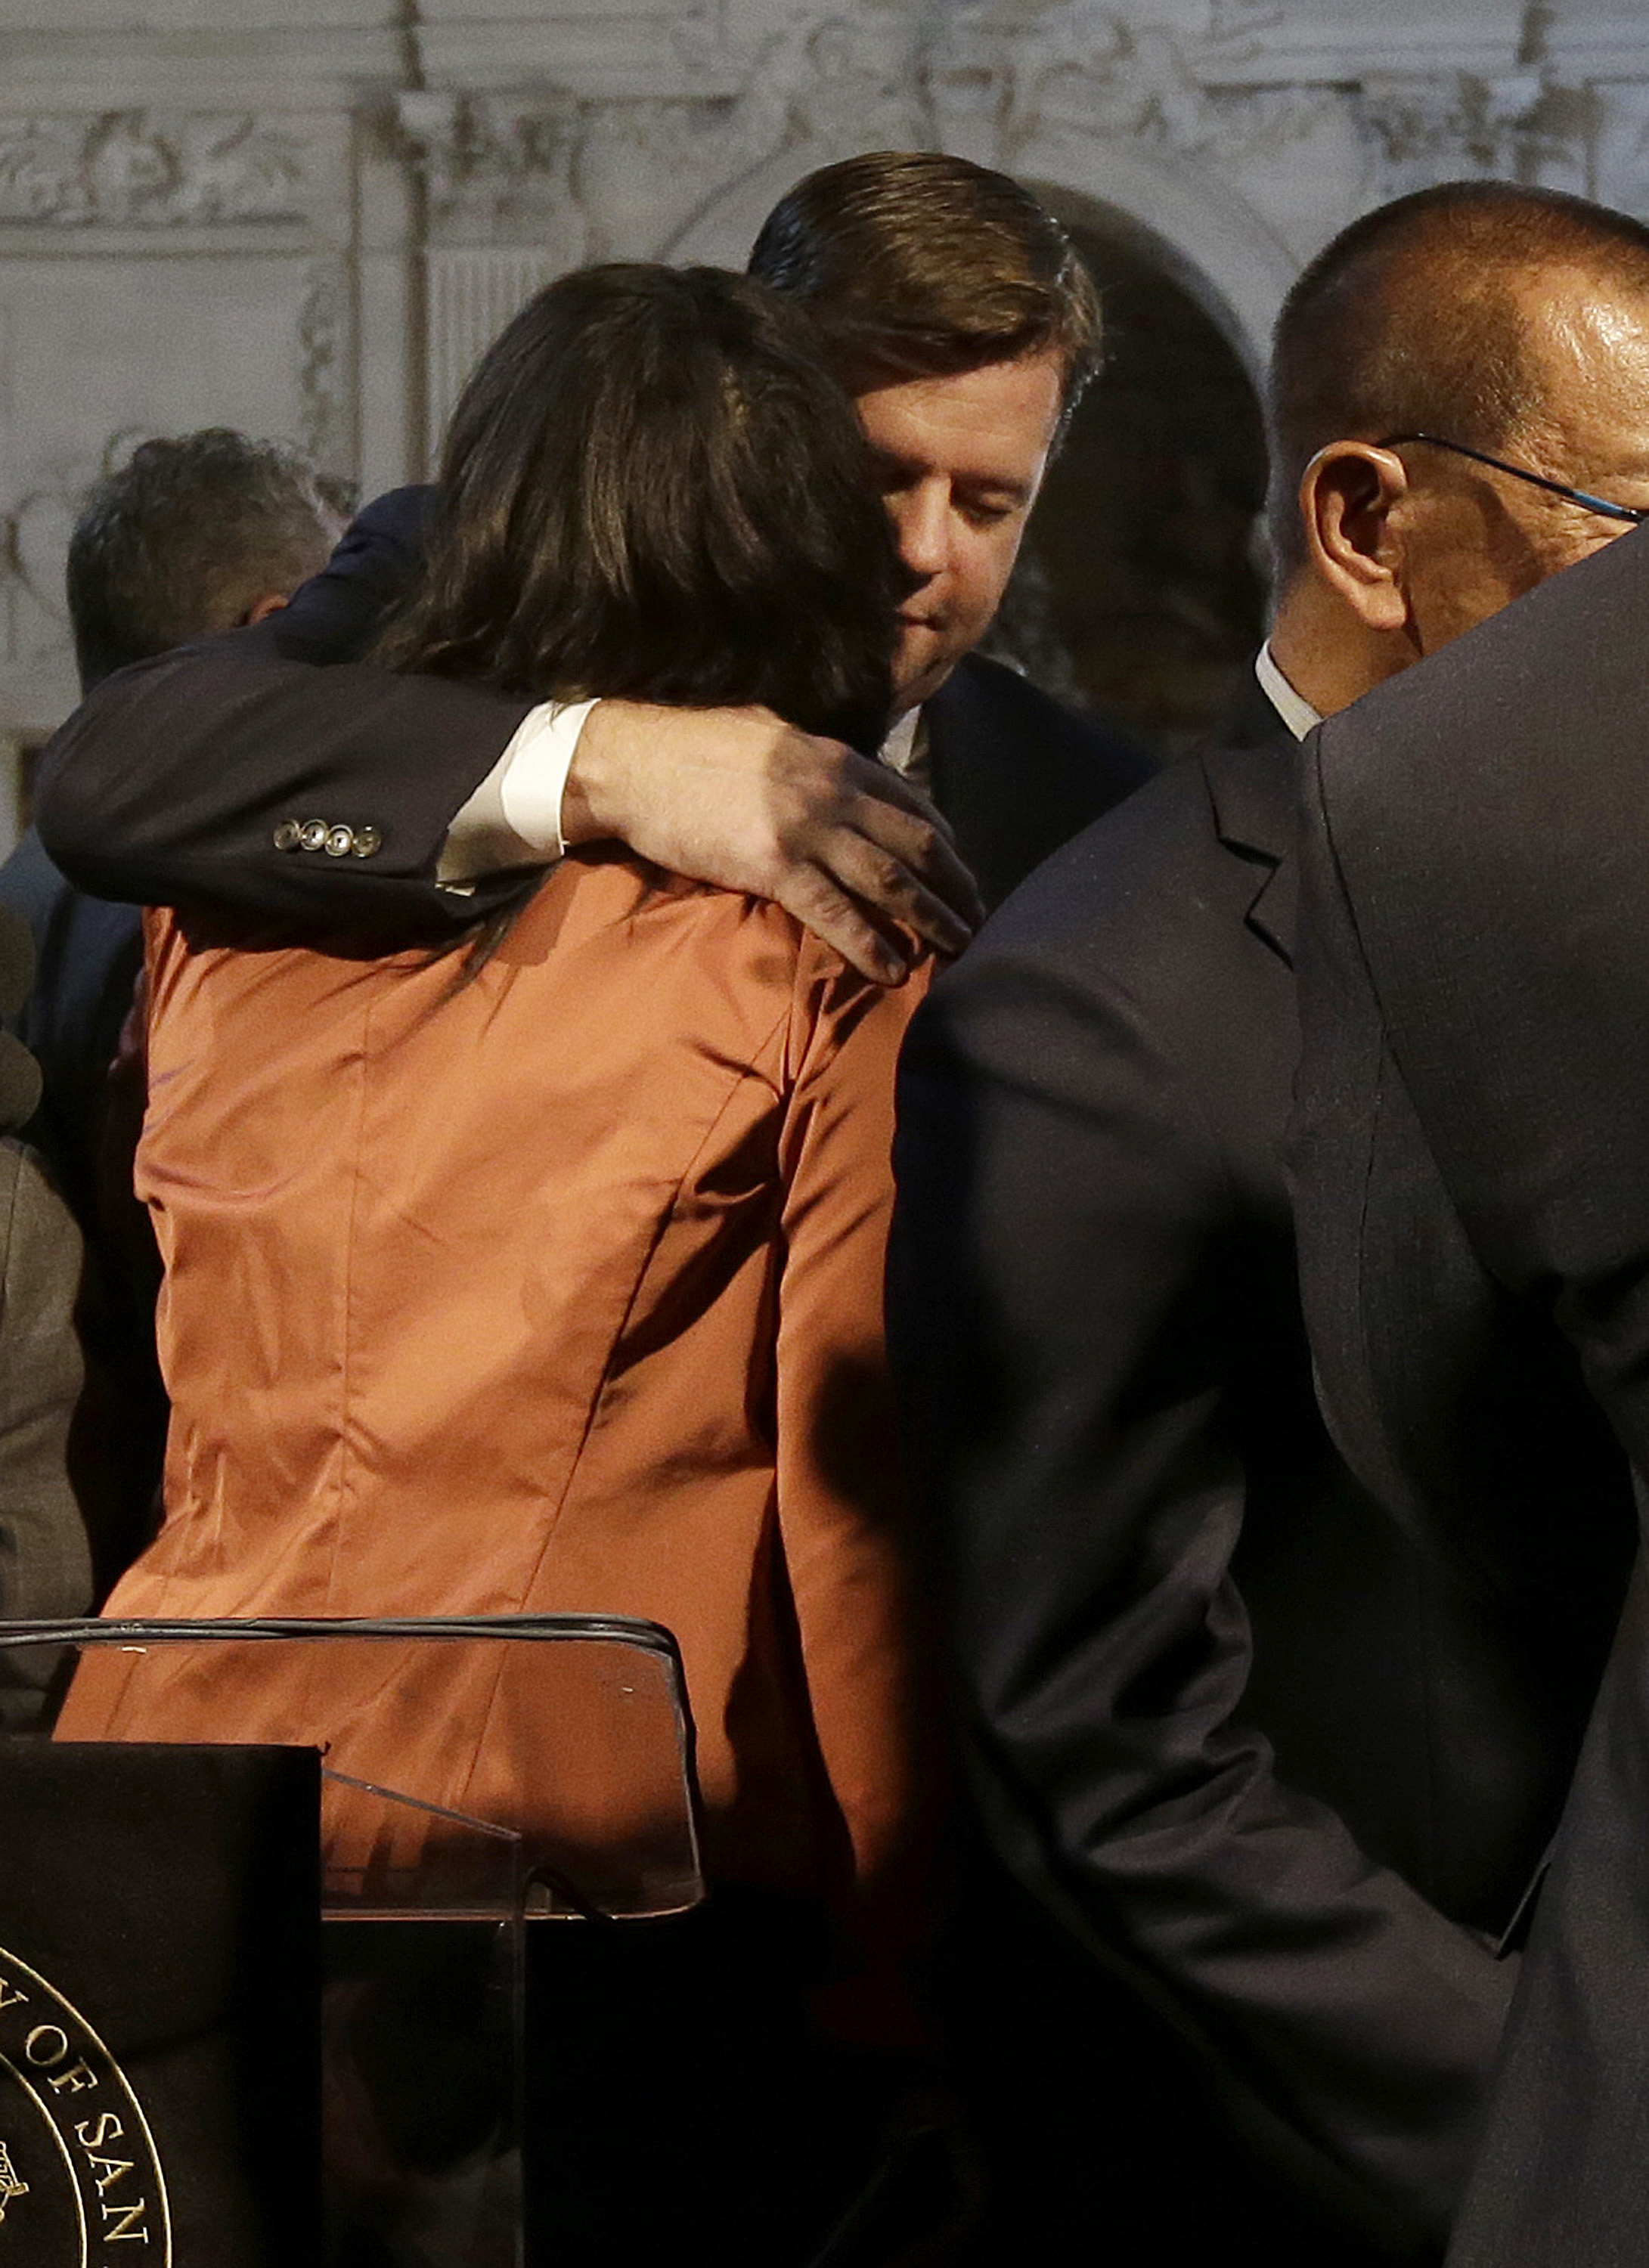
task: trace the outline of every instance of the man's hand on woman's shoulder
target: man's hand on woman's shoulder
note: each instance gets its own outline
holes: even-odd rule
[[[896,984],[909,973],[909,946],[895,925],[906,926],[944,954],[961,951],[983,913],[975,887],[939,814],[897,774],[834,742],[801,733],[762,709],[693,711],[608,699],[592,711],[581,733],[563,806],[563,831],[568,843],[616,839],[658,865],[718,886],[777,901],[869,979]]]
[[[40,777],[38,814],[48,850],[79,887],[135,902],[231,907],[291,930],[344,931],[369,939],[451,935],[484,901],[436,887],[453,819],[497,775],[530,711],[484,687],[323,659],[309,638],[290,644],[281,617],[154,659],[105,681],[58,733]],[[909,932],[947,954],[961,949],[983,910],[944,821],[894,771],[755,710],[690,711],[608,699],[594,705],[579,734],[560,815],[568,843],[612,840],[690,878],[776,901],[868,978],[895,984],[909,971]],[[287,822],[319,819],[370,829],[374,855],[340,858],[284,851]],[[516,840],[497,863],[512,867],[555,854]],[[476,893],[492,888],[485,861],[466,868]]]

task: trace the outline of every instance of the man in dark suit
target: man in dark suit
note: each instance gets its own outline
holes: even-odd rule
[[[1550,1413],[1589,1388],[1594,1427],[1624,1444],[1643,1502],[1649,1461],[1649,903],[1644,846],[1649,839],[1649,544],[1640,532],[1576,568],[1320,735],[1307,784],[1306,892],[1313,940],[1302,982],[1303,1052],[1297,1136],[1303,1285],[1326,1410],[1356,1469],[1405,1521],[1486,1589],[1518,1581],[1531,1523],[1543,1534],[1553,1609],[1576,1583],[1569,1557],[1609,1514]],[[1448,2258],[1454,2268],[1630,2268],[1649,2251],[1649,1638],[1640,1559],[1535,1914],[1522,1986],[1481,2151]],[[1649,457],[1640,421],[1635,446],[1613,465],[1564,466],[1587,490],[1649,506]],[[1635,342],[1640,401],[1649,398],[1649,353]]]
[[[902,1071],[890,1325],[927,1493],[982,1801],[1000,1851],[1090,1963],[1072,1968],[1063,2089],[1085,2103],[1113,2258],[1155,2264],[1212,2257],[1233,2224],[1269,2264],[1435,2259],[1460,2193],[1516,1965],[1496,1958],[1556,1819],[1620,1597],[1631,1535],[1624,1469],[1562,1389],[1543,1393],[1520,1457],[1466,1476],[1515,1531],[1493,1581],[1405,1539],[1342,1467],[1314,1412],[1282,1151],[1296,1056],[1298,736],[1625,524],[1442,445],[1516,450],[1531,419],[1550,434],[1537,460],[1589,488],[1644,487],[1641,355],[1649,354],[1649,232],[1574,202],[1496,185],[1458,185],[1400,202],[1350,229],[1300,278],[1280,321],[1270,373],[1281,604],[1250,708],[1226,743],[1166,775],[1050,861],[1004,909],[916,1020]],[[1101,2074],[1106,2022],[1140,2040],[1141,2067],[1108,2095]],[[1559,1454],[1592,1516],[1565,1527],[1546,1494]],[[1101,1998],[1102,1973],[1130,1978],[1156,2021]],[[1173,2058],[1174,2039],[1200,2052],[1215,2101]]]
[[[783,902],[869,974],[896,980],[906,957],[881,916],[907,920],[946,949],[963,944],[977,901],[917,789],[930,788],[991,895],[1005,892],[1048,851],[1140,783],[1151,768],[1143,753],[970,652],[997,608],[1051,450],[1097,357],[1098,313],[1092,286],[1063,229],[1006,176],[931,151],[863,157],[810,175],[781,202],[757,239],[751,270],[806,303],[861,413],[912,582],[900,614],[896,725],[876,765],[754,712],[667,711],[612,700],[556,710],[462,684],[394,678],[361,665],[319,674],[303,664],[357,653],[416,557],[416,504],[404,498],[365,517],[334,573],[260,631],[174,657],[104,687],[63,732],[40,786],[41,830],[65,869],[101,895],[159,902],[217,901],[298,922],[448,931],[485,907],[497,870],[554,858],[566,842],[617,837],[664,865]]]
[[[44,1086],[26,1137],[43,1157],[85,1241],[85,1262],[77,1316],[87,1372],[70,1437],[70,1466],[92,1543],[96,1596],[102,1597],[154,1531],[168,1410],[153,1347],[153,1309],[160,1268],[146,1217],[129,1193],[136,1123],[115,1125],[123,1099],[110,1077],[132,1005],[144,949],[139,910],[77,889],[54,864],[32,826],[0,868],[0,900],[27,921],[34,941],[34,975],[16,1027],[40,1064]],[[308,462],[291,449],[217,427],[148,441],[88,497],[70,539],[65,590],[82,690],[187,638],[265,620],[326,563],[341,526]]]
[[[291,450],[221,428],[145,443],[89,495],[70,538],[65,589],[82,693],[119,670],[193,638],[266,619],[324,565],[342,528],[306,461]],[[21,1035],[41,1065],[45,1084],[40,1109],[29,1130],[85,1226],[92,1207],[94,1125],[142,958],[141,919],[132,907],[89,897],[69,885],[30,828],[0,869],[0,898],[26,917],[35,939],[35,977],[23,1012]]]

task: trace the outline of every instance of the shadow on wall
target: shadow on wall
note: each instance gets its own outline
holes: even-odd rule
[[[1039,504],[990,648],[1054,694],[1115,719],[1170,759],[1216,726],[1233,699],[1264,630],[1265,583],[1255,533],[1267,477],[1262,417],[1255,387],[1222,328],[1134,231],[1108,227],[1088,208],[1061,212],[1101,287],[1107,335],[1107,367],[1086,396]]]

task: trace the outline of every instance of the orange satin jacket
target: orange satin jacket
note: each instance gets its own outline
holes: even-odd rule
[[[168,1269],[158,1328],[173,1415],[164,1530],[110,1598],[109,1614],[166,1616],[417,1615],[572,1609],[649,1616],[674,1631],[686,1661],[712,1876],[825,1891],[894,1872],[924,1790],[880,1318],[895,1054],[929,970],[893,993],[865,983],[777,908],[681,881],[623,855],[572,855],[548,877],[493,958],[472,976],[461,956],[380,958],[212,942],[185,917],[150,916],[151,1099],[137,1167]],[[405,1756],[428,1747],[430,1770],[401,1774],[438,1801],[471,1800],[479,1734],[410,1713],[394,1733]],[[220,1737],[305,1737],[261,1688],[171,1707],[166,1735]],[[95,1688],[70,1712],[78,1738],[99,1730]]]

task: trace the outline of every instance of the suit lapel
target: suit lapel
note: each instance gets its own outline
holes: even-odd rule
[[[1292,850],[1285,853],[1260,886],[1247,912],[1248,924],[1292,967],[1298,935],[1299,909],[1299,871],[1297,856]]]
[[[1296,843],[1299,771],[1298,746],[1256,683],[1257,707],[1245,701],[1223,744],[1204,752],[1202,760],[1212,801],[1216,832],[1222,845],[1254,870],[1255,889],[1246,910],[1246,924],[1292,967],[1297,941],[1299,893]]]

